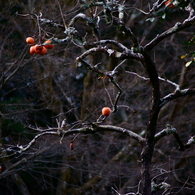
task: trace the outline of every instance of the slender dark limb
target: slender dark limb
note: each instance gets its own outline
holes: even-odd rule
[[[115,99],[112,112],[116,112],[117,111],[117,107],[118,101],[122,93],[122,90],[119,84],[115,81],[114,76],[115,72],[112,73],[112,71],[107,73],[105,73],[97,68],[97,66],[93,66],[86,62],[87,61],[81,60],[79,61],[86,66],[87,66],[88,69],[101,75],[107,76],[113,84],[119,91],[116,96]]]
[[[160,99],[159,106],[160,108],[164,106],[164,105],[172,100],[174,100],[174,99],[188,95],[192,95],[195,94],[195,88],[191,88],[193,89],[188,89],[178,90],[173,93],[171,93],[164,97]]]
[[[185,151],[185,149],[187,149],[191,147],[191,146],[195,144],[195,136],[190,137],[190,138],[184,146],[183,141],[182,143],[181,139],[176,129],[170,125],[168,124],[167,124],[165,129],[164,129],[156,134],[154,139],[156,144],[157,142],[159,142],[157,141],[164,137],[170,134],[173,134],[175,138],[179,145],[179,150],[181,151]]]
[[[164,129],[155,135],[155,139],[154,137],[155,143],[160,139],[167,135],[172,134],[173,134],[173,135],[178,143],[179,145],[179,150],[181,151],[185,151],[185,147],[182,141],[181,140],[179,135],[176,129],[172,126],[168,124],[167,124],[165,129]]]
[[[183,143],[180,138],[179,133],[178,135],[177,131],[173,134],[175,138],[179,145],[179,150],[181,151],[185,151],[185,147]]]
[[[184,29],[191,27],[194,24],[195,20],[195,16],[191,17],[183,21],[183,23],[177,22],[173,27],[162,33],[157,35],[152,41],[147,44],[144,48],[148,51],[152,50],[156,45],[169,36]]]
[[[137,50],[139,50],[139,43],[137,38],[134,34],[131,29],[126,26],[123,22],[118,22],[118,20],[114,20],[113,23],[115,25],[118,27],[119,31],[123,32],[126,36],[130,37],[130,38],[133,42],[133,47]]]
[[[141,136],[138,134],[137,134],[130,130],[120,127],[109,125],[99,125],[98,123],[94,123],[84,124],[84,122],[81,128],[76,128],[65,130],[64,129],[59,127],[41,130],[44,131],[38,134],[25,146],[19,145],[14,147],[10,147],[5,150],[8,152],[13,152],[16,154],[20,154],[30,149],[36,142],[40,137],[47,135],[52,135],[57,136],[62,138],[67,137],[67,136],[81,133],[86,134],[93,134],[97,132],[104,131],[108,131],[117,132],[132,138],[136,140],[141,144],[143,143],[145,139]],[[61,140],[58,141],[61,142]]]

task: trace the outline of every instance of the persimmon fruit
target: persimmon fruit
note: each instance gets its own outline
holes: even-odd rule
[[[36,42],[35,41],[34,38],[30,37],[27,37],[26,39],[26,43],[32,45]]]
[[[30,49],[30,54],[36,54],[45,55],[47,52],[47,48],[44,46],[40,45],[36,44],[38,45],[31,46]]]
[[[44,47],[46,47],[48,49],[52,49],[54,46],[54,44],[49,44],[53,42],[50,40],[46,40],[44,43]]]
[[[42,49],[37,52],[37,53],[41,55],[45,55],[47,53],[47,49],[44,45],[42,48]]]
[[[170,8],[174,8],[176,6],[173,4],[173,0],[169,0],[165,2],[165,6]]]
[[[35,49],[35,46],[31,46],[30,48],[30,52],[29,50],[30,54],[36,54],[37,53]]]
[[[35,48],[36,53],[38,53],[42,50],[43,46],[38,44],[37,45],[36,43]]]
[[[69,146],[71,151],[75,148],[74,147],[73,141],[71,141]]]
[[[27,39],[26,37],[26,42],[31,45],[34,45],[30,47],[30,54],[36,54],[45,55],[47,53],[47,49],[52,49],[54,46],[54,44],[52,44],[52,40],[47,40],[43,43],[45,44],[35,44],[34,46],[35,41],[34,38],[30,37],[28,37]]]
[[[111,109],[108,107],[104,107],[102,110],[102,115],[107,117],[108,116],[111,114]]]

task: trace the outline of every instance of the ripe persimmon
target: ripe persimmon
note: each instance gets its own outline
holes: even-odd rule
[[[75,148],[74,147],[73,141],[71,141],[69,146],[71,151]]]
[[[53,42],[51,40],[47,40],[44,42],[44,46],[48,49],[52,49],[54,46],[54,44],[49,44]]]
[[[36,54],[37,53],[35,49],[35,46],[31,46],[29,51],[31,55],[32,54]]]
[[[45,55],[47,53],[47,49],[44,45],[41,49],[41,51],[40,49],[37,53],[41,55]]]
[[[173,4],[173,0],[169,0],[165,2],[165,6],[170,8],[174,8],[176,6]]]
[[[102,110],[102,115],[107,117],[108,116],[110,115],[111,111],[112,110],[108,107],[104,107]]]
[[[37,54],[38,53],[42,50],[43,46],[41,45],[36,44],[35,46],[35,50]]]
[[[35,41],[34,38],[30,37],[27,37],[26,39],[26,43],[32,45],[36,42]]]

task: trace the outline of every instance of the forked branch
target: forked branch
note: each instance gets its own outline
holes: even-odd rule
[[[42,133],[37,134],[26,146],[20,145],[18,145],[13,147],[9,147],[5,150],[8,152],[12,152],[20,154],[26,151],[32,147],[40,137],[47,135],[53,135],[58,136],[62,138],[64,138],[70,135],[79,134],[77,133],[89,134],[93,134],[97,132],[106,131],[110,131],[120,133],[136,140],[141,144],[146,140],[143,137],[132,131],[121,127],[118,127],[110,125],[100,125],[96,123],[90,123],[88,124],[83,124],[81,128],[72,129],[66,130],[65,131],[63,127],[58,128],[60,127],[54,128],[44,129]]]
[[[179,145],[179,149],[180,151],[184,151],[188,148],[190,148],[194,143],[195,145],[195,136],[193,136],[190,138],[189,139],[186,144],[183,144],[183,143],[176,129],[177,128],[175,128],[172,126],[168,124],[167,124],[165,129],[162,130],[156,134],[154,140],[155,140],[155,144],[156,143],[162,138],[168,135],[173,134],[173,135],[178,143]]]

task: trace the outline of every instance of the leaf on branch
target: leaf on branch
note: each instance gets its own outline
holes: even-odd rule
[[[184,59],[187,55],[188,54],[185,54],[179,57],[182,59]]]
[[[189,67],[191,65],[192,61],[188,61],[185,65],[187,67]]]

